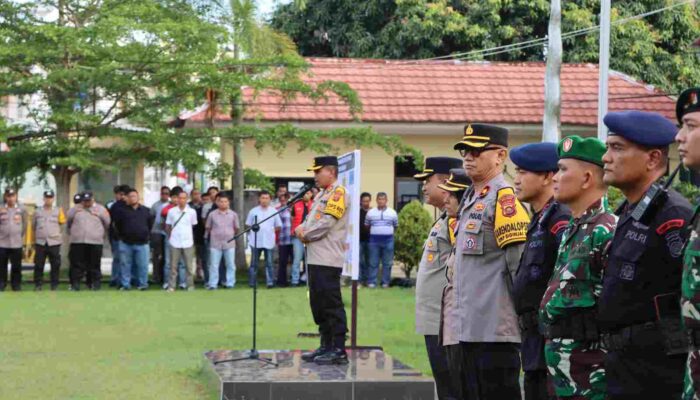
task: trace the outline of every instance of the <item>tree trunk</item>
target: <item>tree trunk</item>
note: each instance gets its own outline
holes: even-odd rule
[[[70,185],[72,177],[77,171],[69,169],[68,167],[58,166],[52,173],[55,179],[56,185],[56,198],[57,206],[61,207],[66,215],[67,216],[68,211],[72,206],[72,197],[70,191]],[[63,233],[63,239],[61,255],[61,265],[63,271],[67,271],[69,266],[68,251],[70,243],[67,228],[64,228]]]
[[[233,144],[234,151],[233,158],[233,167],[232,188],[234,208],[234,211],[238,214],[241,221],[245,221],[244,206],[244,178],[242,158],[242,139],[236,139]],[[239,251],[236,251],[236,264],[237,268],[246,268],[245,248],[245,235],[240,237],[236,241],[236,247]]]
[[[562,59],[561,16],[561,4],[560,0],[552,0],[548,32],[548,44],[545,83],[545,109],[543,119],[543,134],[542,141],[557,143],[560,137],[560,130],[561,96],[560,75]]]

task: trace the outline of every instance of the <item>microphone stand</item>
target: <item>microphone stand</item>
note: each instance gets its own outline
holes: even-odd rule
[[[278,363],[275,363],[272,359],[261,357],[257,349],[257,279],[257,269],[256,272],[256,278],[253,282],[253,322],[252,343],[252,347],[247,356],[239,358],[219,360],[214,362],[214,366],[222,363],[243,361],[248,360],[257,360],[262,362],[267,365],[278,367]],[[288,209],[299,200],[295,200],[294,202],[289,202],[284,206],[279,208],[277,211],[261,221],[258,221],[257,216],[255,217],[254,224],[236,235],[227,242],[233,241],[252,230],[254,239],[254,247],[257,251],[257,236],[261,224],[273,218]]]

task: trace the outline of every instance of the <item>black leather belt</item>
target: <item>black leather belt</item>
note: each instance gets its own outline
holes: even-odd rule
[[[571,315],[561,319],[552,324],[543,323],[540,327],[540,332],[545,338],[550,339],[558,338],[565,339],[571,339],[579,341],[593,341],[597,342],[599,338],[595,312],[586,310],[586,311]]]
[[[602,347],[607,350],[617,351],[621,350],[630,345],[634,336],[644,332],[658,330],[658,324],[654,321],[628,326],[613,332],[608,332],[600,334],[600,342]]]

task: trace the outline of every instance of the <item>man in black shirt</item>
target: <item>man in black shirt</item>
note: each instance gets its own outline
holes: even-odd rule
[[[119,286],[121,281],[120,275],[121,271],[121,265],[119,245],[119,238],[115,231],[113,222],[112,222],[108,232],[112,256],[112,265],[110,281],[110,286],[115,287]],[[114,215],[118,208],[127,205],[124,198],[129,187],[128,185],[117,185],[113,187],[114,199],[106,203],[105,205],[108,210],[113,221]]]
[[[365,225],[365,221],[368,210],[369,211],[371,203],[371,194],[364,191],[361,195],[360,222],[359,220],[360,234],[360,274],[359,278],[360,284],[367,285],[369,262],[369,227]]]
[[[135,280],[138,290],[145,290],[148,286],[148,265],[150,254],[149,242],[151,229],[154,221],[149,208],[139,204],[139,195],[136,189],[130,188],[126,196],[126,205],[115,211],[113,218],[115,229],[120,238],[120,246],[122,264],[121,277],[121,290],[129,290],[131,286],[132,265],[137,272]]]
[[[208,280],[208,268],[206,256],[205,237],[204,239],[205,233],[204,228],[206,217],[202,212],[204,204],[204,196],[209,197],[208,193],[202,194],[198,189],[193,189],[191,192],[191,201],[189,202],[189,206],[194,209],[197,217],[197,224],[193,228],[193,237],[197,262],[197,276],[204,279],[205,285]]]

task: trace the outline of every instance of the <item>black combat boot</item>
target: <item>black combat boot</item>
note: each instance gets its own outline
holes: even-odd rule
[[[302,353],[301,357],[303,361],[310,362],[314,361],[315,358],[327,352],[331,348],[330,341],[322,336],[321,339],[320,347],[315,350],[311,352]]]
[[[345,350],[338,348],[334,348],[314,358],[314,363],[321,365],[344,364],[348,364],[348,358]]]

